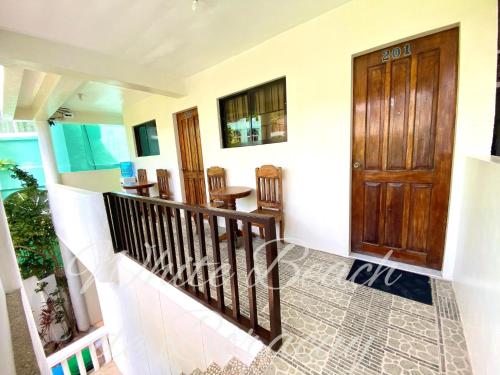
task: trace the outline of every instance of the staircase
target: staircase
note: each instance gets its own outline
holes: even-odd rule
[[[194,370],[190,375],[263,375],[270,364],[274,354],[271,350],[264,348],[255,358],[249,367],[236,358],[232,358],[223,368],[215,363],[210,364],[205,371],[198,369]]]

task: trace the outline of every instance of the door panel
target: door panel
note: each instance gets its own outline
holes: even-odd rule
[[[367,110],[366,139],[365,145],[366,149],[365,153],[366,157],[365,164],[367,169],[379,169],[382,155],[382,136],[384,109],[385,88],[384,84],[385,74],[385,65],[380,65],[369,69],[368,74]]]
[[[353,111],[353,149],[351,231],[351,251],[384,256],[391,251],[391,257],[404,262],[440,269],[442,264],[447,217],[452,158],[455,112],[458,45],[458,29],[451,29],[354,58]]]
[[[380,213],[381,191],[381,183],[366,183],[365,187],[364,208],[364,234],[363,238],[365,242],[376,244],[379,242],[379,223]]]
[[[391,94],[390,101],[391,105],[390,109],[389,130],[387,165],[387,169],[392,170],[398,170],[405,169],[406,165],[407,144],[408,122],[408,108],[410,88],[410,73],[411,62],[410,57],[393,62],[392,67]]]
[[[410,202],[409,232],[408,243],[408,248],[414,251],[425,252],[427,245],[430,207],[432,190],[432,185],[428,184],[414,184],[411,189]]]
[[[436,50],[420,54],[418,58],[416,100],[413,148],[413,169],[432,169],[434,165],[434,149],[436,118],[437,104],[437,94],[439,83],[439,50]]]
[[[384,245],[389,247],[402,248],[402,229],[404,209],[404,185],[401,183],[387,183],[386,188],[385,211],[385,220]]]
[[[178,131],[178,136],[181,159],[181,166],[184,185],[184,190],[186,203],[191,204],[206,204],[206,195],[204,171],[197,110],[193,109],[180,113],[176,115]]]

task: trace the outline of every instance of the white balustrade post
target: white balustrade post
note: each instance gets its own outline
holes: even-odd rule
[[[64,270],[66,275],[70,297],[79,331],[87,331],[90,327],[90,323],[85,299],[82,290],[82,285],[77,264],[75,255],[69,250],[63,242],[59,240],[61,254],[64,266]]]

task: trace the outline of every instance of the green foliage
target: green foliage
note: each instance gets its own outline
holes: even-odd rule
[[[17,260],[21,273],[23,279],[26,279],[32,276],[36,276],[38,279],[42,279],[48,276],[54,272],[54,263],[49,254],[43,255],[29,249],[17,248],[16,250]]]
[[[9,196],[4,203],[13,242],[15,246],[19,264],[23,277],[29,277],[34,275],[43,277],[54,272],[54,252],[57,242],[48,204],[47,191],[39,190],[37,181],[32,175],[16,166],[9,167],[13,177],[21,181],[23,188],[19,191]]]

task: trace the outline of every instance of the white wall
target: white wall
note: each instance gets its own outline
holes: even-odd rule
[[[189,373],[197,367],[205,369],[212,361],[223,365],[234,355],[248,365],[263,345],[252,337],[154,275],[123,255],[115,255],[113,251],[102,194],[55,184],[49,187],[49,196],[54,223],[58,237],[78,259],[94,276],[104,322],[110,333],[110,340],[114,359],[123,375],[132,374],[172,374]]]
[[[120,169],[116,168],[114,169],[97,170],[76,172],[68,172],[60,174],[62,183],[67,186],[98,192],[102,192],[117,191],[121,190],[120,179]]]
[[[0,281],[2,281],[3,287],[6,293],[9,293],[20,288],[22,284],[20,273],[17,263],[6,215],[2,199],[0,197]]]
[[[161,156],[134,159],[138,167],[147,167],[150,174],[159,166],[169,169],[172,175],[172,189],[177,200],[182,198],[173,118],[172,113],[198,106],[201,137],[205,167],[217,165],[227,168],[229,184],[255,186],[254,170],[257,165],[272,163],[284,167],[286,234],[293,242],[305,244],[316,249],[347,256],[350,249],[350,197],[352,61],[353,56],[405,39],[454,25],[460,25],[460,53],[455,152],[449,220],[444,266],[444,277],[451,278],[455,260],[462,189],[464,157],[470,154],[488,155],[490,149],[494,111],[496,72],[497,0],[422,0],[417,2],[396,0],[355,0],[273,38],[264,43],[188,79],[188,96],[179,99],[154,96],[124,109],[124,121],[128,129],[128,139],[132,155],[136,155],[131,126],[156,118],[159,133]],[[282,76],[287,77],[288,143],[230,149],[220,149],[217,98]],[[241,210],[252,210],[255,206],[255,195],[237,201]]]
[[[128,375],[142,374],[147,375],[178,375],[182,372],[189,374],[197,368],[204,370],[213,362],[223,366],[234,356],[249,365],[258,352],[263,348],[263,344],[213,312],[143,268],[138,264],[123,255],[118,255],[117,268],[119,275],[119,282],[115,284],[96,283],[106,326],[109,330],[114,359],[123,374]]]
[[[500,374],[500,200],[499,196],[500,180],[500,157],[489,159],[482,159],[468,158],[466,164],[465,183],[460,228],[459,244],[454,275],[454,284],[470,355],[475,374],[493,375]]]

